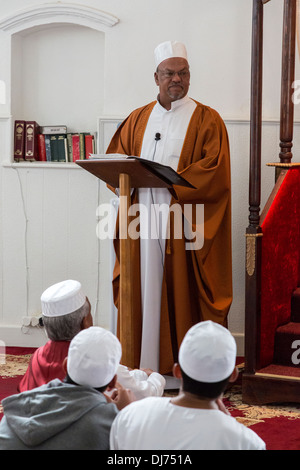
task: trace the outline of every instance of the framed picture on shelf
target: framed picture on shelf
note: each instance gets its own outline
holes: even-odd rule
[[[124,117],[97,117],[97,153],[101,154],[105,153],[110,141],[118,127],[119,124],[123,121]]]

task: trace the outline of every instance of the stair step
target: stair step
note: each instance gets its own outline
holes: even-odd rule
[[[274,363],[277,364],[300,368],[300,323],[296,322],[290,322],[277,328],[275,336],[274,353]]]
[[[275,364],[273,363],[259,370],[256,371],[261,374],[266,374],[278,376],[295,377],[299,378],[300,380],[300,368],[294,367],[296,366],[290,367],[285,365],[281,365]]]
[[[298,288],[293,292],[291,300],[291,321],[294,322],[300,322],[300,288]]]

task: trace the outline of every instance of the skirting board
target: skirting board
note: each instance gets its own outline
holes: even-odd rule
[[[38,327],[5,326],[0,326],[0,341],[2,345],[9,347],[38,347],[46,343],[47,339],[46,335],[43,329]],[[232,333],[236,341],[237,345],[237,356],[244,356],[244,334],[240,333]]]
[[[242,357],[244,357],[244,334],[242,333],[232,333],[232,334],[235,339],[237,346],[237,356]]]

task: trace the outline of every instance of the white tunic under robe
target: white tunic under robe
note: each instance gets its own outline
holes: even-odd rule
[[[158,207],[153,211],[153,204],[165,204],[169,206],[171,195],[166,188],[154,188],[152,189],[139,189],[139,205],[145,205],[146,211],[141,210],[140,217],[141,277],[143,323],[140,368],[152,368],[155,372],[159,370],[159,343],[161,296],[161,291],[163,276],[165,241],[166,227],[159,215]],[[196,106],[195,102],[187,96],[174,102],[169,112],[157,102],[151,114],[145,131],[141,153],[142,158],[156,161],[177,170],[180,154],[191,117]],[[155,134],[160,133],[160,140],[155,141]],[[144,233],[147,226],[149,233]],[[163,219],[166,223],[167,216]]]

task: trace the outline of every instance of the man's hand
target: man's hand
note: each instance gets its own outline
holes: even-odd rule
[[[108,402],[111,402],[115,404],[120,411],[122,409],[126,406],[132,402],[137,400],[134,394],[130,389],[126,389],[123,387],[118,383],[117,382],[116,387],[116,388],[112,393],[110,397],[106,395],[105,395]]]
[[[230,412],[229,412],[224,404],[223,400],[220,398],[216,400],[217,405],[220,411],[224,412],[225,414],[230,415]]]
[[[143,371],[149,376],[153,373],[153,370],[148,368],[142,369],[144,368],[140,369]]]

